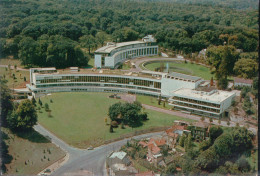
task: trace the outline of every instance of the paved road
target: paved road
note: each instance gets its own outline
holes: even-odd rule
[[[17,67],[17,70],[26,71],[31,71],[29,69],[25,69],[23,68]],[[5,67],[8,68],[8,65],[0,65],[0,67],[5,68]],[[14,66],[9,67],[12,69],[14,69]]]
[[[110,154],[113,151],[119,150],[122,145],[126,144],[127,140],[131,140],[129,138],[95,148],[94,150],[78,149],[71,146],[70,146],[50,132],[40,125],[39,124],[34,127],[37,131],[43,135],[48,137],[51,138],[52,142],[68,153],[69,153],[69,160],[62,166],[52,173],[52,175],[56,176],[67,175],[77,175],[81,173],[79,172],[89,171],[93,173],[95,175],[106,175],[106,171],[105,164],[106,156]],[[160,135],[163,133],[161,132],[158,132],[154,133],[150,133],[137,136],[133,137],[135,139],[147,138],[156,135]]]
[[[198,121],[202,118],[199,116],[184,113],[180,111],[175,111],[159,108],[157,107],[144,104],[141,105],[147,109],[148,109],[164,113],[181,117],[189,119],[198,120]],[[220,125],[218,122],[218,120],[213,120],[212,124],[219,125],[227,127],[234,127],[236,126],[236,122],[230,121],[230,125],[227,125],[227,121],[220,121]],[[257,134],[257,127],[253,126],[249,126],[248,130],[252,131],[255,134]],[[205,118],[205,122],[206,122],[210,123],[209,118]],[[245,125],[241,124],[239,125],[242,127]]]

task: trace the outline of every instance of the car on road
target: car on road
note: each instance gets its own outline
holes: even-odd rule
[[[87,148],[87,150],[91,150],[95,149],[91,146]]]

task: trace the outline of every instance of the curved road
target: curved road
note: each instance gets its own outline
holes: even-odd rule
[[[95,150],[78,149],[71,146],[70,146],[50,132],[40,125],[39,124],[34,127],[36,131],[37,131],[43,135],[48,137],[51,138],[51,141],[69,154],[69,160],[62,166],[53,172],[51,175],[55,176],[68,175],[85,175],[86,171],[88,171],[92,173],[92,175],[107,175],[105,166],[106,156],[110,154],[112,151],[116,151],[120,149],[120,147],[126,144],[127,140],[130,140],[130,138],[125,139],[118,141],[105,145],[100,146],[94,149]],[[140,139],[162,134],[162,132],[157,132],[155,133],[150,133],[132,137],[134,139]]]

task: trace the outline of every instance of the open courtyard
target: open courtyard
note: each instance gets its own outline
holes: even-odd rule
[[[126,127],[124,130],[119,127],[114,129],[114,133],[109,133],[109,125],[106,125],[105,118],[109,119],[106,123],[110,124],[110,120],[107,115],[109,106],[123,100],[107,98],[111,93],[75,92],[73,93],[57,93],[40,98],[43,104],[48,103],[51,113],[51,118],[49,115],[42,107],[38,114],[38,120],[40,124],[70,145],[80,148],[88,148],[90,145],[95,146],[102,145],[107,140],[115,139],[127,134],[134,133],[141,130],[147,130],[156,127],[170,126],[174,120],[183,120],[191,122],[192,120],[158,112],[144,109],[148,114],[149,120],[145,122],[141,127],[135,128]],[[38,102],[36,106],[39,106]]]
[[[209,68],[202,65],[197,64],[189,62],[185,63],[184,61],[161,61],[163,62],[158,61],[154,61],[152,62],[148,62],[143,64],[143,66],[147,69],[152,70],[150,71],[155,71],[156,68],[160,68],[162,62],[164,67],[166,68],[166,64],[168,63],[170,73],[171,72],[177,72],[190,75],[197,76],[201,77],[206,80],[210,80],[212,76],[214,79],[214,75],[212,74],[211,73]]]

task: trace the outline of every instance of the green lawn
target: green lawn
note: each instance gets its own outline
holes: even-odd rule
[[[39,117],[38,119],[41,124],[69,144],[81,148],[86,148],[90,145],[97,146],[103,144],[105,140],[114,139],[119,137],[124,134],[132,133],[139,130],[148,129],[152,127],[165,126],[170,126],[174,120],[179,120],[194,121],[189,119],[184,119],[180,117],[170,115],[161,113],[154,111],[148,110],[144,110],[148,113],[148,117],[150,120],[146,121],[143,126],[134,129],[127,127],[124,129],[119,128],[114,129],[114,133],[109,133],[109,126],[105,124],[105,119],[107,116],[108,109],[110,105],[119,101],[115,99],[108,99],[109,93],[93,93],[85,92],[79,93],[73,92],[75,93],[57,93],[41,98],[43,104],[48,103],[51,110],[52,117],[48,117],[48,113],[42,108],[42,113],[38,113]],[[54,103],[50,103],[50,99],[52,99]]]
[[[9,70],[5,68],[0,67],[0,75],[3,76],[5,75],[5,79],[8,81],[6,85],[11,88],[15,88],[21,86],[21,85],[25,86],[24,77],[26,77],[26,80],[29,81],[30,81],[29,71],[12,70]],[[16,79],[13,79],[13,74],[15,74]]]
[[[185,64],[184,62],[180,61],[172,62],[174,61],[168,61],[169,68],[170,72],[177,72],[190,75],[198,76],[203,78],[206,80],[210,80],[212,76],[213,78],[214,76],[214,75],[210,73],[210,69],[204,66],[195,64],[195,63],[193,64],[189,62]],[[160,67],[161,63],[159,61],[157,62],[149,63],[144,67],[152,71],[156,70],[154,69]],[[166,66],[167,61],[164,61],[164,66]]]
[[[44,137],[35,131],[31,132],[25,132],[17,134],[12,133],[11,131],[6,128],[1,128],[2,134],[3,134],[3,138],[8,146],[8,153],[9,157],[6,165],[7,175],[35,175],[53,163],[65,156],[65,153],[61,149],[57,147]]]
[[[21,65],[21,61],[17,59],[2,58],[0,60],[0,65],[9,65],[10,64],[12,66],[17,65],[17,67],[24,67]]]
[[[94,58],[90,58],[90,60],[88,62],[88,66],[85,68],[93,68],[94,66]]]
[[[165,106],[164,108],[163,103],[164,105],[163,100],[159,106],[158,103],[158,99],[154,97],[142,95],[136,95],[136,100],[142,103],[143,104],[145,104],[161,108],[165,109],[169,109],[168,110],[172,108],[173,106],[168,105],[168,104],[166,101]]]

